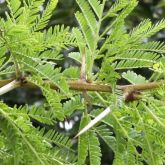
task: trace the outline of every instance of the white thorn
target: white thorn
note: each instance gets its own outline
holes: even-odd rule
[[[91,128],[92,127],[106,116],[107,116],[111,111],[110,107],[107,107],[107,108],[92,120],[91,121],[91,122],[82,129],[75,137],[75,138],[81,135]]]

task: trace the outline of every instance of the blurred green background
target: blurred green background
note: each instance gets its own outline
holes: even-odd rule
[[[130,30],[135,26],[142,20],[147,18],[151,19],[154,23],[161,19],[165,17],[165,0],[139,0],[139,4],[129,17],[126,20],[126,26],[128,30]],[[23,89],[17,89],[0,97],[0,100],[2,100],[11,106],[15,106],[13,105],[19,106],[27,104],[29,105],[40,106],[44,103],[44,99],[40,91],[40,90],[31,91],[28,89],[29,90]],[[57,24],[64,24],[64,25],[73,27],[78,25],[76,20],[74,14],[77,10],[79,10],[78,6],[76,4],[75,0],[59,0],[58,6],[57,7],[53,14],[48,26],[53,26]],[[75,113],[70,119],[65,119],[67,120],[55,126],[57,129],[71,136],[77,131],[77,129],[79,122],[79,114]],[[102,165],[109,165],[112,163],[113,159],[113,155],[112,151],[108,149],[105,144],[101,141],[102,151],[103,156],[102,159]],[[59,63],[58,65],[63,67],[63,68],[67,67],[69,63],[73,63],[67,56],[68,52],[72,50],[66,50],[68,51],[63,51],[64,56],[64,60],[60,62]],[[5,17],[5,11],[7,11],[6,3],[5,0],[0,0],[0,15],[1,17]],[[150,38],[154,40],[165,41],[165,30],[163,30],[156,35],[152,38]],[[75,122],[76,120],[76,123],[72,129],[65,129],[65,125],[70,124],[70,121]],[[107,10],[115,1],[116,0],[107,0],[106,7]],[[0,79],[8,78],[10,77],[6,77],[2,76],[4,77],[0,77]],[[36,124],[37,126],[37,123],[33,123]],[[105,24],[106,26],[106,21]],[[143,73],[146,74],[148,73]]]

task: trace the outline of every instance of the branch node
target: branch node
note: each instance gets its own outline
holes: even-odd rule
[[[125,102],[130,102],[140,99],[139,95],[142,94],[138,91],[128,91],[130,92],[125,92],[124,95]]]

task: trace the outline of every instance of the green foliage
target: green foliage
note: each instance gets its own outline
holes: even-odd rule
[[[124,72],[122,75],[122,77],[128,81],[132,84],[139,84],[146,83],[147,82],[145,78],[146,77],[144,77],[140,75],[135,74],[137,73],[130,71],[126,71],[128,72]]]
[[[68,101],[67,101],[63,104],[63,108],[65,116],[71,116],[69,115],[73,114],[73,112],[77,110],[84,109],[84,104],[81,99],[79,95],[73,97]]]
[[[100,160],[101,154],[100,145],[98,139],[98,138],[95,133],[94,130],[90,130],[90,131],[86,133],[79,138],[78,151],[78,164],[85,164],[86,157],[87,157],[89,153],[89,160],[91,165],[96,165],[94,164],[98,165],[100,164]],[[89,115],[84,116],[82,118],[80,125],[80,129],[84,127],[90,120],[90,119]]]
[[[88,133],[84,133],[79,139],[78,144],[78,164],[85,164],[86,158],[88,154]],[[82,116],[80,125],[80,129],[82,129],[90,120],[89,116],[85,115],[87,116]]]
[[[7,156],[5,157],[1,157],[1,163],[4,164],[33,164],[47,164],[51,163],[56,164],[67,164],[67,160],[58,156],[59,152],[59,148],[61,148],[60,152],[64,151],[64,146],[68,146],[69,146],[70,141],[68,141],[67,137],[65,137],[51,130],[45,133],[45,131],[34,128],[31,123],[30,118],[31,117],[40,122],[44,123],[45,119],[44,116],[43,118],[44,113],[40,112],[41,116],[35,113],[29,112],[31,113],[25,113],[27,112],[26,108],[16,109],[17,108],[12,109],[5,105],[6,104],[1,103],[1,107],[0,111],[1,117],[1,122],[2,124],[0,129],[2,138],[6,137],[3,142],[1,146],[1,153],[6,152],[7,152]],[[52,143],[54,143],[55,141],[58,145],[57,144],[57,150],[56,147],[52,149]],[[48,114],[44,115],[48,117]],[[69,149],[66,147],[66,151],[67,150]]]
[[[58,2],[58,0],[50,0],[47,5],[45,10],[43,12],[41,17],[39,17],[41,16],[37,17],[36,22],[33,29],[35,31],[41,30],[41,29],[45,28],[45,27],[47,24],[52,14],[52,13]]]
[[[156,90],[141,93],[141,99],[130,103],[126,103],[121,96],[121,91],[117,91],[116,88],[120,79],[132,84],[141,84],[165,78],[165,59],[164,55],[165,51],[165,43],[157,41],[152,41],[151,37],[161,30],[165,28],[165,21],[164,19],[154,24],[148,19],[144,20],[132,30],[128,30],[125,21],[137,5],[138,0],[118,0],[108,9],[105,8],[107,0],[76,0],[79,10],[74,14],[77,21],[78,27],[68,27],[64,25],[56,25],[53,27],[48,27],[49,21],[58,2],[57,0],[50,0],[46,4],[44,0],[7,0],[8,12],[5,18],[0,18],[0,74],[1,80],[9,77],[26,85],[26,80],[33,86],[40,88],[43,96],[42,103],[37,107],[28,105],[20,107],[16,105],[13,109],[1,101],[0,106],[0,164],[15,165],[23,164],[30,165],[57,165],[72,165],[76,164],[81,165],[89,164],[94,165],[100,165],[103,154],[100,142],[103,142],[114,154],[113,165],[132,165],[136,164],[161,165],[165,164],[165,104],[164,106],[165,88],[163,86]],[[69,132],[62,134],[59,128],[56,127],[59,121],[64,122],[68,119],[73,117],[77,113],[81,118],[79,130],[85,127],[93,118],[97,116],[109,106],[112,108],[112,112],[77,139],[72,139],[73,134]],[[74,91],[74,86],[70,87],[69,83],[76,79],[78,84],[76,87],[82,83],[80,79],[80,66],[84,65],[81,58],[85,58],[86,79],[91,83],[100,84],[110,83],[112,86],[112,93],[103,93],[83,91]],[[138,73],[133,69],[143,69],[152,73],[147,78]],[[66,56],[66,52],[70,60],[77,64],[68,63],[68,69],[63,64]],[[45,6],[44,11],[39,11],[41,5]]]
[[[56,91],[52,91],[52,90],[49,85],[44,85],[44,83],[40,77],[36,77],[38,76],[34,77],[31,77],[30,81],[34,83],[41,88],[43,94],[47,100],[48,104],[52,110],[51,110],[53,114],[57,119],[62,120],[64,119],[64,113],[62,109],[62,104],[60,102],[61,100]]]

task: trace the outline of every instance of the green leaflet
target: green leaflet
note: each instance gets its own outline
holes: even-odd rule
[[[49,130],[48,133],[45,129],[41,129],[40,131],[39,129],[39,134],[47,141],[53,143],[60,148],[60,147],[69,152],[75,153],[74,152],[71,148],[72,147],[72,143],[71,139],[68,139],[70,138],[53,130]]]
[[[62,109],[62,104],[59,102],[61,101],[60,97],[56,91],[51,89],[49,85],[47,84],[44,85],[44,83],[40,77],[35,76],[30,78],[29,79],[29,80],[40,87],[43,93],[43,94],[46,98],[50,107],[52,110],[54,116],[60,120],[63,120],[64,118],[64,113]]]
[[[14,1],[12,0],[7,0],[8,7],[10,11],[10,14],[12,18],[14,23],[15,23],[15,20],[17,16],[17,13],[20,7],[21,3],[19,0]]]
[[[84,165],[86,161],[86,158],[88,154],[88,132],[85,133],[81,136],[79,137],[78,142],[78,164],[80,165]],[[88,115],[83,115],[82,119],[81,117],[80,130],[89,123],[90,119]]]
[[[46,49],[50,48],[54,48],[58,49],[55,51],[62,49],[60,48],[64,48],[67,49],[68,47],[76,44],[75,39],[75,38],[72,34],[71,32],[70,34],[70,27],[66,27],[63,25],[57,25],[55,26],[50,28],[45,32],[44,36],[44,40]]]
[[[28,13],[25,15],[29,15],[29,19],[28,17],[27,21],[31,29],[36,25],[36,21],[38,18],[40,14],[39,11],[40,11],[40,7],[38,6],[42,6],[44,2],[44,0],[27,0],[29,1],[24,1],[25,6],[28,8],[25,12]]]
[[[84,0],[76,0],[81,9],[86,21],[87,21],[87,23],[89,26],[92,32],[93,35],[97,30],[97,23],[94,13],[92,11],[88,2]]]
[[[10,66],[10,67],[2,69],[1,71],[0,69],[0,75],[3,76],[1,75],[13,74],[15,71],[13,66]]]
[[[113,132],[110,132],[112,131],[105,126],[107,125],[101,125],[97,127],[96,128],[96,132],[99,136],[99,138],[100,136],[103,140],[108,146],[109,147],[115,152],[116,148],[116,140],[114,136],[113,137]]]
[[[147,30],[147,28],[148,30],[150,26],[151,28],[151,21],[148,19],[145,20],[141,22],[140,23],[140,24],[131,31],[130,34],[132,38],[135,37],[141,36],[140,35],[145,33]]]
[[[1,58],[0,61],[1,65],[4,61],[4,66],[8,62],[12,62],[14,61],[14,65],[15,69],[19,65],[21,69],[28,66],[32,72],[33,72],[36,65],[44,63],[43,59],[48,63],[52,63],[47,61],[49,59],[61,60],[63,58],[59,55],[62,48],[67,48],[71,45],[75,44],[75,38],[71,33],[69,27],[64,27],[64,25],[58,25],[54,27],[50,28],[46,31],[42,32],[38,30],[46,28],[46,27],[54,9],[56,7],[58,0],[51,0],[48,2],[44,11],[40,16],[39,10],[39,6],[43,6],[43,0],[39,0],[35,1],[33,0],[23,1],[21,6],[19,1],[9,0],[8,5],[10,12],[7,16],[7,18],[5,21],[2,17],[0,20],[0,27],[1,35],[0,46],[2,47],[0,51],[1,54],[0,57],[4,55],[7,51],[12,60],[10,61],[10,58]],[[27,58],[32,56],[36,59],[32,62]],[[26,61],[23,61],[24,65],[22,63],[23,58]],[[30,65],[34,62],[34,65]],[[22,57],[19,56],[24,56]]]
[[[47,25],[50,18],[54,9],[56,6],[58,2],[58,0],[49,0],[45,10],[44,11],[41,17],[40,16],[36,19],[36,23],[32,29],[34,30],[32,31],[37,31],[42,29],[45,28],[46,24]]]
[[[26,104],[26,106],[20,107],[17,109],[16,107],[14,108],[15,112],[21,115],[26,115],[35,120],[38,122],[50,125],[52,125],[56,122],[55,121],[53,118],[53,112],[51,111],[47,111],[42,107],[33,107],[29,108]]]
[[[79,137],[78,150],[78,164],[85,164],[86,161],[85,161],[88,154],[89,151],[89,160],[91,165],[99,165],[101,160],[100,158],[101,156],[100,144],[99,143],[98,138],[95,133],[94,130],[89,130],[91,131],[88,131]],[[87,125],[90,121],[90,119],[88,115],[84,115],[84,116],[81,121],[80,126],[80,130]]]
[[[132,30],[131,35],[131,39],[140,37],[141,35],[144,38],[148,38],[150,37],[165,27],[165,20],[163,19],[155,24],[152,25],[151,21],[149,19],[145,19],[147,20],[142,21],[139,25]]]
[[[117,12],[124,8],[128,5],[129,2],[126,0],[117,0],[111,7],[107,13],[104,17],[104,19],[108,17],[118,16]]]
[[[98,18],[101,18],[102,14],[102,10],[103,4],[99,1],[101,0],[89,0],[89,3],[94,11]]]
[[[115,69],[120,70],[120,69],[133,68],[150,68],[155,64],[153,63],[158,63],[156,62],[161,61],[161,56],[159,54],[150,52],[134,51],[129,51],[125,53],[123,53],[117,56],[115,60],[121,59],[119,60],[121,61],[117,62],[115,61],[112,65]]]
[[[100,144],[98,138],[93,130],[90,130],[89,133],[88,145],[89,153],[90,164],[93,165],[99,165],[101,164],[101,160],[100,156],[101,158],[101,153]]]
[[[94,50],[95,45],[94,40],[95,42],[94,38],[95,39],[94,35],[89,27],[87,22],[83,14],[79,12],[78,12],[74,15],[76,15],[76,19],[77,19],[80,25],[84,36],[87,44],[91,52]]]
[[[146,38],[150,37],[161,30],[165,28],[165,20],[163,19],[161,20],[155,24],[153,25],[149,28],[144,36],[144,37],[148,37]]]
[[[163,42],[155,41],[151,41],[153,42],[148,42],[142,45],[134,46],[136,47],[131,48],[131,50],[144,51],[152,52],[159,53],[164,53],[165,46]]]
[[[25,65],[25,69],[27,70],[31,70],[34,74],[38,74],[40,77],[41,78],[48,80],[49,80],[58,87],[61,91],[62,92],[66,95],[68,93],[69,89],[68,84],[67,84],[65,79],[63,78],[61,73],[60,72],[60,68],[56,68],[55,70],[51,62],[46,61],[46,64],[42,64],[42,61],[40,59],[32,57],[27,56],[18,52],[15,53],[20,54],[18,55],[22,56],[21,62]]]
[[[66,68],[63,72],[63,74],[66,78],[77,79],[78,79],[80,75],[80,71],[78,67],[68,67],[70,68]]]
[[[69,53],[68,57],[69,57],[80,63],[81,63],[81,56],[79,52],[73,52]]]
[[[76,28],[74,28],[73,31],[73,33],[76,39],[77,44],[79,48],[79,50],[82,56],[82,53],[86,43],[84,42],[84,38],[81,32],[81,31]]]
[[[127,71],[128,72],[124,72],[122,75],[123,79],[124,78],[132,84],[140,84],[145,83],[148,81],[145,79],[146,78],[140,75],[137,75],[135,72],[131,71]]]
[[[70,100],[65,102],[63,105],[63,109],[65,116],[69,116],[72,115],[73,112],[77,110],[83,110],[84,109],[84,105],[82,100],[81,99],[79,95],[73,97],[72,96]]]

